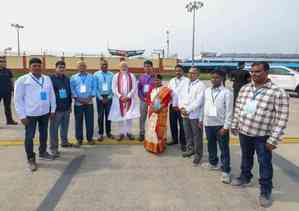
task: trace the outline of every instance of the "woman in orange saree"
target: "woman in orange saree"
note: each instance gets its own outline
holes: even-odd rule
[[[167,125],[168,107],[170,102],[172,98],[172,91],[167,87],[162,85],[162,76],[158,74],[155,79],[155,87],[151,88],[148,94],[146,99],[148,106],[148,116],[146,124],[146,128],[144,146],[147,151],[157,154],[164,152],[166,143],[167,135]]]

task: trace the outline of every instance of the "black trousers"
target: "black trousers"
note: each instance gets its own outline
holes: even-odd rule
[[[172,106],[171,104],[170,107],[169,114],[170,122],[170,126],[172,138],[174,143],[180,143],[181,146],[185,146],[186,144],[186,142],[184,130],[183,120],[179,111],[175,111]],[[179,125],[179,129],[178,127]]]
[[[75,122],[75,134],[76,138],[79,143],[82,143],[83,139],[83,120],[85,117],[86,135],[88,142],[89,142],[93,141],[94,123],[94,113],[93,104],[88,104],[90,105],[79,105],[81,106],[76,105],[74,106]]]
[[[98,130],[99,135],[103,135],[104,133],[104,120],[105,122],[106,135],[110,135],[111,133],[111,122],[108,118],[112,103],[112,99],[109,99],[107,103],[105,104],[100,100],[97,97],[97,104],[98,118],[98,122],[99,132]]]
[[[49,116],[47,113],[47,115],[32,117],[27,117],[28,121],[28,123],[25,127],[25,149],[27,156],[28,160],[31,159],[35,159],[34,146],[33,140],[35,136],[36,128],[36,127],[38,123],[39,135],[39,140],[40,144],[39,149],[39,153],[40,155],[46,152],[47,148],[48,127]]]
[[[12,117],[11,104],[11,96],[12,98],[11,94],[7,94],[9,95],[1,96],[0,97],[0,102],[1,102],[3,98],[5,113],[7,123],[13,121]]]

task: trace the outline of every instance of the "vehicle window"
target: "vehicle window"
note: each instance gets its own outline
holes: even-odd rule
[[[270,70],[270,74],[277,75],[290,75],[290,72],[288,70],[281,68],[271,68]]]

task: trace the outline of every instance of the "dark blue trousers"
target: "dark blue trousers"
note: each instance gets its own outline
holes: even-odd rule
[[[74,107],[75,121],[75,135],[78,142],[82,143],[83,139],[83,120],[85,117],[86,135],[88,142],[89,142],[93,141],[94,125],[94,113],[93,104],[88,104],[90,105],[83,105],[79,106],[75,105]]]
[[[272,190],[273,167],[272,164],[272,153],[266,147],[268,136],[260,137],[251,137],[241,134],[239,136],[242,156],[241,165],[241,173],[240,178],[245,180],[250,181],[253,176],[251,172],[254,164],[254,154],[256,151],[259,164],[259,171],[260,177],[259,181],[261,189],[261,194],[271,194]]]
[[[49,116],[47,113],[47,115],[32,117],[27,117],[28,121],[28,123],[25,127],[25,149],[27,156],[28,160],[30,159],[34,159],[35,157],[34,148],[34,144],[33,140],[35,136],[36,128],[36,127],[38,123],[39,135],[39,140],[40,144],[39,149],[39,154],[42,154],[46,152],[47,148],[48,127]]]
[[[230,164],[230,158],[229,137],[229,133],[228,133],[223,136],[219,135],[219,130],[223,127],[221,126],[208,126],[204,128],[206,129],[205,130],[208,141],[208,142],[209,163],[212,165],[217,165],[219,161],[217,150],[217,142],[218,144],[220,149],[221,155],[220,154],[221,163],[221,167],[223,172],[230,173],[231,169]]]

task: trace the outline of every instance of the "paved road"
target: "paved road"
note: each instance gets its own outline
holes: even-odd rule
[[[142,146],[135,145],[131,146],[110,145],[106,146],[85,147],[81,149],[74,149],[63,151],[62,158],[53,162],[47,161],[39,161],[40,168],[37,172],[32,174],[27,170],[22,146],[12,147],[0,147],[0,152],[3,159],[0,160],[1,171],[0,178],[0,211],[7,211],[55,210],[66,211],[113,210],[130,211],[136,210],[187,211],[237,211],[241,210],[246,211],[263,210],[257,205],[258,185],[258,180],[255,176],[253,186],[247,189],[234,188],[219,181],[220,172],[212,172],[199,167],[193,167],[190,159],[183,159],[175,146],[168,149],[165,154],[158,156],[145,152]],[[299,211],[299,158],[297,154],[299,145],[281,145],[274,155],[274,201],[271,211],[279,211],[283,210],[294,211]],[[233,173],[238,174],[240,155],[238,146],[232,146]],[[256,176],[258,171],[256,167],[254,171]],[[208,160],[205,155],[204,160]]]

